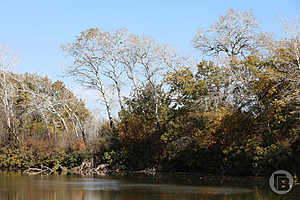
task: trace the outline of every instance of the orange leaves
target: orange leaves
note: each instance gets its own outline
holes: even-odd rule
[[[139,141],[143,139],[146,136],[151,133],[151,128],[150,130],[145,127],[145,124],[143,124],[141,119],[133,115],[128,115],[126,119],[123,121],[121,121],[119,135],[120,139],[125,143],[131,141]]]
[[[31,138],[26,141],[26,146],[27,146],[33,150],[35,152],[40,154],[41,153],[56,153],[62,150],[63,147],[57,144],[57,143],[53,138],[51,139]]]
[[[77,141],[75,144],[76,150],[81,151],[86,150],[86,146],[83,140],[79,140],[81,141]]]

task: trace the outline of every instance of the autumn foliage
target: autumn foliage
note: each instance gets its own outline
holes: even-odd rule
[[[77,166],[85,159],[91,159],[96,164],[107,164],[109,168],[115,170],[134,171],[148,169],[166,172],[174,172],[178,171],[236,175],[267,175],[277,169],[285,169],[300,177],[300,39],[300,33],[288,34],[286,38],[274,39],[271,34],[260,31],[254,15],[250,11],[242,12],[230,9],[205,31],[197,32],[193,41],[194,46],[206,59],[200,61],[185,57],[166,45],[158,44],[153,38],[142,35],[129,34],[126,29],[119,29],[110,33],[97,28],[92,28],[82,32],[73,42],[66,45],[62,48],[73,60],[73,64],[68,70],[66,74],[78,81],[82,86],[95,89],[106,109],[108,120],[101,123],[94,121],[85,105],[60,81],[52,83],[48,78],[29,74],[16,74],[3,70],[0,74],[0,112],[1,132],[0,167],[15,166],[21,168],[40,165],[44,163],[51,167],[61,165],[68,168]],[[119,109],[113,110],[115,105],[110,102],[116,98]]]

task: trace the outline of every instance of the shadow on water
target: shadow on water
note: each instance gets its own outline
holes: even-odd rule
[[[172,200],[176,199],[183,200],[194,200],[198,199],[207,200],[258,200],[289,199],[293,200],[299,199],[300,193],[300,189],[297,185],[289,194],[282,196],[277,195],[271,192],[267,184],[267,180],[248,177],[247,178],[217,177],[202,177],[198,175],[190,175],[164,176],[160,178],[136,176],[122,177],[89,178],[85,178],[66,176],[54,176],[50,177],[32,176],[26,176],[19,174],[0,172],[0,200],[7,200],[76,200],[108,200],[112,199],[117,200]]]

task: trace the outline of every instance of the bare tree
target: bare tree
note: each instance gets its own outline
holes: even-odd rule
[[[258,35],[257,32],[258,24],[256,20],[251,11],[241,12],[229,9],[225,16],[220,16],[218,20],[210,26],[209,30],[203,31],[199,30],[195,37],[193,41],[194,47],[200,50],[204,53],[210,55],[216,56],[222,54],[224,54],[230,57],[240,56],[244,57],[250,54],[256,50],[257,46],[257,39]]]
[[[107,76],[114,75],[113,71],[108,70],[110,66],[107,65],[108,63],[113,65],[115,62],[108,59],[112,59],[112,55],[108,52],[110,48],[110,34],[96,28],[93,28],[81,33],[81,35],[72,43],[70,43],[62,47],[64,51],[68,53],[73,59],[73,65],[69,67],[66,71],[66,75],[72,77],[76,81],[88,88],[96,89],[99,93],[101,99],[106,107],[108,117],[112,129],[115,130],[111,107],[109,100],[108,86],[102,74],[106,74]]]
[[[137,36],[132,34],[128,35],[127,34],[126,43],[122,51],[122,54],[120,54],[120,61],[123,65],[128,79],[132,82],[133,87],[133,91],[134,91],[138,88],[139,80],[138,74],[139,70],[140,70],[138,64],[139,66],[138,60],[139,50],[136,44],[137,42]]]
[[[105,32],[101,29],[93,28],[85,31],[72,43],[63,46],[63,50],[69,54],[73,59],[73,65],[66,70],[66,75],[72,77],[84,86],[90,88],[97,89],[105,106],[111,126],[114,130],[114,124],[112,116],[112,105],[108,98],[116,92],[119,103],[121,109],[124,109],[123,100],[124,91],[128,91],[129,85],[133,91],[131,94],[135,95],[140,86],[148,84],[153,91],[156,106],[155,113],[159,126],[157,90],[158,84],[162,83],[164,73],[171,69],[174,70],[181,67],[188,67],[188,63],[191,59],[180,56],[176,49],[165,45],[160,45],[152,38],[143,34],[139,35],[133,34],[128,34],[127,29],[120,29],[110,32]],[[127,83],[127,88],[123,87],[123,83]],[[114,86],[112,91],[110,86]]]
[[[274,62],[274,66],[277,73],[272,73],[272,76],[274,76],[283,82],[286,81],[293,85],[293,90],[288,90],[284,93],[286,101],[294,102],[294,104],[298,105],[298,109],[299,111],[300,99],[300,40],[300,34],[299,19],[295,18],[283,18],[281,24],[284,31],[286,35],[286,37],[278,41],[274,41],[271,51],[271,58]]]
[[[299,74],[300,70],[300,43],[299,20],[297,19],[283,19],[281,24],[283,29],[287,36],[288,37],[283,40],[279,41],[279,44],[277,41],[277,49],[289,49],[283,53],[287,54],[282,61],[284,61],[287,66],[288,64],[290,71],[291,69],[290,74]],[[288,58],[290,59],[285,59]]]
[[[15,111],[16,113],[14,100],[17,95],[17,88],[13,81],[17,81],[18,83],[18,80],[13,80],[15,79],[12,75],[12,69],[16,63],[17,59],[18,59],[16,55],[11,50],[4,46],[2,46],[0,50],[0,102],[1,102],[0,106],[4,113],[4,117],[6,118],[6,123],[8,130],[9,134],[12,134],[18,142],[20,141],[16,131],[15,116]]]
[[[259,26],[254,16],[251,11],[246,11],[242,12],[232,9],[228,9],[225,16],[220,16],[218,20],[211,25],[209,29],[204,32],[199,30],[193,41],[194,47],[200,50],[207,55],[217,57],[217,61],[220,69],[220,77],[227,77],[221,81],[222,83],[217,95],[218,102],[222,104],[230,104],[241,110],[249,108],[251,101],[255,101],[255,97],[249,94],[248,93],[250,85],[257,77],[253,71],[243,62],[247,56],[252,55],[258,56],[266,50],[266,46],[273,42],[270,34],[263,33],[258,30]]]
[[[30,85],[32,88],[25,87],[21,89],[21,92],[26,93],[28,98],[31,99],[23,106],[25,111],[22,116],[25,120],[28,116],[35,115],[39,115],[42,119],[46,126],[49,139],[51,137],[50,128],[50,124],[54,126],[55,132],[54,130],[55,135],[59,129],[59,124],[62,124],[64,129],[67,134],[74,132],[75,138],[80,139],[80,133],[83,140],[86,144],[86,134],[83,127],[82,123],[76,113],[71,107],[76,107],[76,102],[74,102],[75,99],[59,84],[62,82],[57,81],[58,89],[54,88],[52,84],[47,79],[42,77],[37,74],[31,75],[26,75],[26,83]]]
[[[175,47],[172,47],[166,44],[162,45],[161,44],[159,48],[158,49],[158,53],[160,60],[161,65],[162,65],[165,70],[164,71],[168,70],[175,71],[179,69],[187,69],[194,70],[195,66],[199,63],[199,61],[189,55],[185,55],[183,52],[179,52]]]
[[[144,83],[149,84],[152,90],[154,95],[155,107],[155,115],[157,122],[157,126],[159,130],[160,124],[159,120],[157,92],[158,86],[158,81],[161,77],[163,71],[167,69],[162,67],[161,56],[159,53],[160,47],[153,38],[147,36],[143,34],[142,36],[136,35],[130,35],[130,44],[134,50],[134,54],[136,62],[142,75],[141,78],[144,82]],[[132,73],[130,73],[132,79]]]
[[[120,59],[122,56],[124,49],[124,48],[126,41],[127,30],[125,28],[121,29],[117,29],[112,33],[105,33],[105,37],[99,38],[99,43],[101,39],[101,41],[100,45],[107,47],[103,49],[105,56],[106,54],[106,59],[102,65],[103,69],[102,74],[113,82],[113,84],[116,90],[120,108],[124,110],[124,108],[122,100],[121,89],[122,84],[121,77],[125,69]],[[102,39],[105,38],[102,42],[101,38]]]

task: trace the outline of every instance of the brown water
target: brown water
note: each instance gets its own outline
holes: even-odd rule
[[[289,194],[285,195],[277,195],[271,192],[267,184],[267,180],[251,178],[210,177],[202,177],[198,175],[188,176],[184,175],[170,176],[163,176],[162,178],[144,177],[139,176],[123,177],[87,178],[66,176],[54,176],[48,177],[44,176],[27,176],[16,173],[12,173],[0,172],[0,200],[177,200],[206,200],[210,199],[215,200],[264,200],[283,199],[296,200],[300,199],[300,187],[295,186]]]

